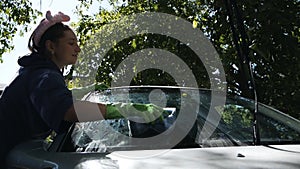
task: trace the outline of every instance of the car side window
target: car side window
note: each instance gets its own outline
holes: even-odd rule
[[[260,138],[262,144],[273,144],[286,142],[287,143],[295,141],[300,140],[300,132],[295,129],[291,127],[292,118],[286,118],[279,120],[274,118],[279,113],[270,109],[262,108],[258,108],[258,123]],[[228,134],[234,138],[238,138],[240,142],[241,141],[247,143],[251,143],[253,139],[253,110],[242,105],[236,104],[226,104],[223,110],[219,112],[221,115],[221,121],[219,127],[224,130]],[[274,114],[271,117],[270,114]]]
[[[263,143],[269,143],[267,142],[274,143],[280,143],[298,141],[300,140],[300,132],[293,129],[286,124],[284,124],[284,123],[264,115],[260,113],[258,117],[260,134],[262,144]],[[289,121],[284,121],[287,123],[289,123]]]

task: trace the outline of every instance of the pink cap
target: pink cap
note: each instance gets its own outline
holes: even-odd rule
[[[64,22],[68,22],[70,19],[70,17],[61,12],[57,12],[59,13],[53,16],[52,16],[50,11],[47,11],[46,16],[46,17],[38,26],[34,31],[34,33],[33,40],[35,45],[38,46],[39,43],[42,36],[45,32],[46,30],[52,26],[57,23]]]

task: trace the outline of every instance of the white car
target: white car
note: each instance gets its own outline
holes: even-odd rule
[[[19,145],[12,150],[8,158],[8,165],[13,168],[27,168],[68,169],[72,168],[81,169],[101,168],[110,169],[149,169],[156,168],[179,169],[187,168],[224,169],[234,168],[251,169],[263,168],[276,169],[300,169],[300,121],[277,110],[260,103],[256,106],[253,100],[235,96],[226,96],[224,102],[222,93],[213,93],[209,90],[190,88],[153,86],[135,87],[121,87],[108,89],[100,92],[92,92],[84,99],[95,102],[120,102],[153,103],[165,106],[165,111],[170,113],[163,119],[158,119],[154,122],[148,124],[136,122],[134,117],[120,119],[89,122],[79,122],[72,125],[68,132],[43,140],[33,140]]]

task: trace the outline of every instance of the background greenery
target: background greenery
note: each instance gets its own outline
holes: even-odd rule
[[[249,77],[241,62],[238,51],[242,51],[242,56],[248,56],[252,67],[259,101],[274,107],[300,119],[300,107],[299,103],[300,97],[300,66],[299,49],[300,31],[299,24],[300,20],[299,16],[300,0],[243,0],[239,1],[231,0],[151,0],[108,0],[114,9],[108,11],[100,6],[98,12],[93,15],[85,15],[85,11],[93,5],[93,0],[80,0],[80,4],[77,8],[77,14],[81,20],[73,25],[77,32],[80,39],[80,44],[85,46],[85,55],[90,57],[81,58],[80,63],[87,65],[87,69],[78,70],[84,74],[88,74],[88,68],[98,61],[93,55],[102,47],[95,44],[96,40],[88,40],[105,25],[113,22],[123,16],[147,11],[162,12],[178,16],[192,23],[193,27],[201,30],[213,44],[221,59],[226,73],[228,92],[244,96],[253,97],[249,85]],[[177,40],[172,38],[154,34],[141,34],[124,40],[117,44],[104,56],[105,60],[100,66],[95,80],[110,85],[113,77],[119,78],[123,76],[114,74],[114,70],[122,60],[132,53],[146,48],[153,47],[167,50],[182,58],[197,77],[197,82],[200,87],[206,88],[210,87],[209,79],[201,61],[197,57],[188,47]],[[27,1],[16,2],[6,0],[5,3],[1,3],[0,14],[1,29],[0,54],[12,48],[11,39],[16,32],[17,25],[24,25],[26,31],[26,25],[35,18],[38,12],[32,9]],[[150,84],[169,85],[177,85],[168,73],[153,69],[141,72],[132,80],[132,85]],[[234,18],[231,25],[228,8],[240,12],[241,20]],[[243,29],[237,36],[233,36],[231,26],[237,28],[242,25]],[[17,11],[16,15],[7,15],[11,11]],[[229,2],[233,4],[226,7]],[[240,26],[238,21],[242,21]]]
[[[37,16],[41,14],[38,10],[32,9],[32,3],[26,0],[2,0],[0,4],[0,63],[4,62],[3,61],[2,58],[3,53],[7,52],[13,49],[14,46],[13,46],[12,42],[13,38],[18,31],[19,28],[21,36],[25,32],[23,31],[27,32],[29,27],[28,27],[31,22],[36,20]]]

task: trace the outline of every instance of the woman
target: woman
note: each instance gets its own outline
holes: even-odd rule
[[[45,138],[53,130],[59,133],[65,131],[71,123],[80,120],[79,116],[84,115],[84,120],[93,120],[117,118],[123,117],[123,115],[141,115],[147,123],[162,115],[163,109],[151,104],[140,105],[134,104],[125,104],[119,103],[106,105],[73,100],[72,93],[66,86],[61,70],[64,66],[74,64],[77,60],[78,54],[80,51],[75,33],[66,25],[62,23],[70,20],[70,17],[60,12],[56,15],[52,16],[49,10],[45,17],[34,31],[29,40],[28,47],[32,53],[19,59],[18,63],[21,67],[19,74],[9,86],[5,90],[0,100],[0,118],[1,140],[0,165],[3,165],[8,152],[16,145],[30,139],[38,139]],[[144,111],[134,111],[133,107]]]

